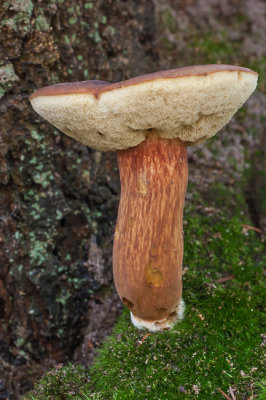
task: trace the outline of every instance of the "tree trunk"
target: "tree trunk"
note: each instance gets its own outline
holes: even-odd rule
[[[104,305],[98,321],[94,321],[94,326],[101,327],[101,331],[107,333],[120,302],[104,289],[112,283],[111,261],[112,239],[118,204],[119,181],[115,154],[104,154],[93,151],[63,135],[44,121],[32,110],[28,98],[37,88],[54,83],[92,79],[115,81],[152,71],[152,57],[145,53],[154,34],[153,4],[144,0],[136,1],[97,0],[92,2],[69,0],[63,1],[9,0],[0,3],[0,111],[1,115],[0,138],[0,369],[0,396],[11,396],[13,400],[32,387],[33,381],[52,365],[71,359],[81,343],[86,326],[91,326],[90,316],[95,315],[94,309],[100,301],[109,305],[108,314]],[[91,348],[100,345],[94,335]],[[84,353],[91,351],[87,346]]]

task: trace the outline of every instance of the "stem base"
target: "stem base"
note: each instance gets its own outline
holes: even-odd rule
[[[136,328],[141,329],[148,329],[148,330],[153,332],[165,330],[172,328],[172,325],[176,323],[178,321],[184,319],[185,304],[182,298],[181,299],[177,307],[176,306],[176,311],[172,313],[169,317],[161,320],[155,321],[149,321],[143,320],[135,316],[134,316],[132,312],[130,313],[132,325],[133,324]]]

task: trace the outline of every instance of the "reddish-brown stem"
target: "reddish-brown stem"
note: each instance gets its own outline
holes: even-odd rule
[[[165,139],[151,136],[136,147],[118,152],[118,156],[121,184],[121,197],[114,239],[113,260],[114,279],[117,291],[122,301],[128,306],[135,317],[148,321],[158,321],[168,318],[176,309],[180,301],[182,292],[183,225],[183,209],[188,177],[186,145],[177,140]]]

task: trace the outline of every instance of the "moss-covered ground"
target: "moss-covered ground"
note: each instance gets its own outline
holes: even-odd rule
[[[265,249],[261,235],[250,228],[250,223],[243,214],[233,191],[227,189],[226,207],[203,207],[200,196],[194,196],[193,202],[186,205],[184,218],[185,238],[184,260],[183,295],[186,305],[185,318],[171,330],[160,333],[150,333],[136,329],[130,324],[129,312],[125,309],[111,335],[104,343],[94,364],[89,370],[70,365],[51,371],[38,383],[34,391],[26,396],[24,400],[51,399],[55,400],[64,399],[186,399],[217,400],[226,398],[222,391],[233,400],[260,399],[266,399],[263,384],[263,308],[265,293],[263,285],[263,265],[265,265]],[[236,205],[233,210],[227,211],[230,203]]]

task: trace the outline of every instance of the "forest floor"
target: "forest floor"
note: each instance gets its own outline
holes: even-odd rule
[[[184,217],[185,235],[183,290],[183,297],[186,304],[185,318],[170,330],[159,333],[138,330],[131,325],[128,310],[124,310],[111,335],[105,341],[92,367],[88,370],[70,364],[66,366],[59,365],[56,369],[49,372],[37,385],[34,391],[26,396],[24,400],[53,399],[178,399],[218,399],[226,398],[222,393],[226,393],[231,400],[253,399],[263,378],[263,352],[266,338],[263,334],[263,299],[265,295],[263,284],[263,253],[264,245],[260,230],[254,230],[249,221],[243,214],[243,202],[241,197],[236,196],[234,191],[219,186],[211,188],[219,192],[222,205],[216,208],[202,201],[202,197],[195,191],[195,187],[192,183],[187,191],[194,192],[193,200],[186,208]],[[228,211],[227,204],[235,204],[234,209]]]

